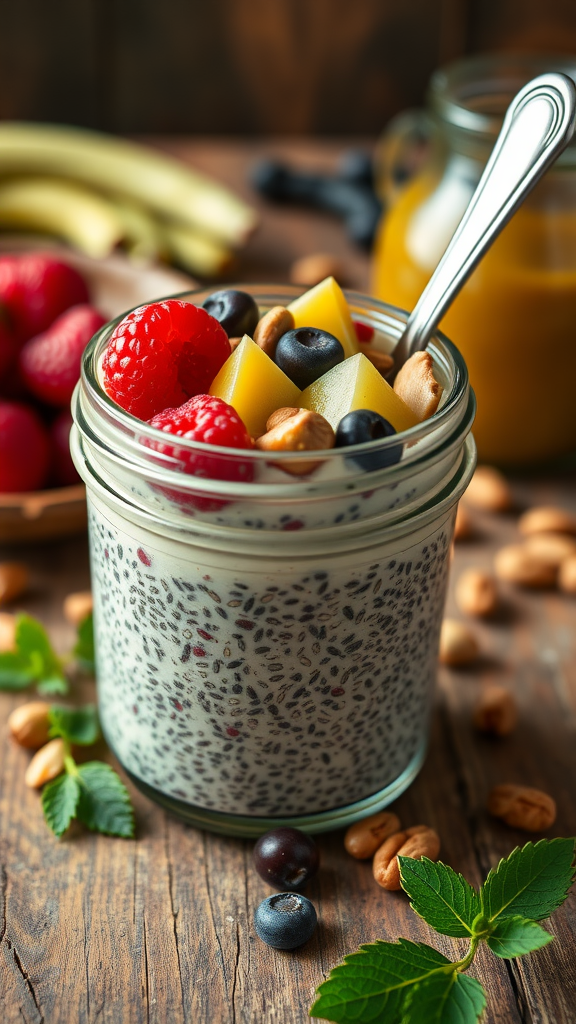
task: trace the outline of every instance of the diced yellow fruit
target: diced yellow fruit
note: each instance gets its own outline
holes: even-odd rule
[[[265,432],[267,418],[278,408],[300,406],[300,390],[249,336],[245,335],[236,349],[228,358],[213,381],[209,391],[210,395],[220,398],[233,407],[244,423],[249,433],[255,438]]]
[[[404,402],[393,390],[364,354],[360,353],[345,360],[329,371],[306,388],[300,396],[300,407],[315,411],[325,417],[335,430],[345,414],[358,409],[367,409],[378,413],[390,422],[398,433],[415,425],[419,421]]]
[[[341,289],[333,277],[329,277],[292,302],[288,307],[294,316],[295,328],[306,327],[313,327],[328,332],[337,338],[343,346],[346,358],[355,355],[359,350],[356,334],[351,318],[348,304]]]

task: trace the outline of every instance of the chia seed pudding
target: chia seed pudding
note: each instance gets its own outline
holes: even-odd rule
[[[257,835],[273,825],[288,824],[319,831],[347,824],[393,800],[419,771],[425,751],[456,504],[474,468],[474,447],[468,434],[473,408],[465,368],[456,350],[440,336],[434,348],[447,396],[434,431],[429,422],[405,433],[413,436],[400,463],[371,473],[352,469],[342,452],[324,453],[327,467],[316,490],[313,479],[286,482],[266,473],[264,453],[252,453],[261,468],[255,497],[249,485],[186,478],[185,487],[197,500],[187,507],[171,500],[166,481],[183,483],[183,474],[158,463],[146,442],[147,427],[110,403],[98,383],[97,362],[107,337],[106,330],[90,344],[75,404],[74,459],[88,486],[89,522],[95,615],[99,709],[105,736],[122,764],[144,791],[194,823],[222,832]],[[401,331],[405,316],[363,296],[348,296],[368,321],[385,317],[392,341]],[[220,508],[206,509],[206,487],[219,496]],[[288,301],[276,293],[269,304]]]

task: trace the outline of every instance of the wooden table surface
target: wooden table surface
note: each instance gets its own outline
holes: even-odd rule
[[[261,944],[251,923],[255,907],[270,891],[251,866],[251,843],[202,833],[169,816],[130,787],[136,809],[137,835],[133,842],[93,835],[74,827],[58,842],[43,823],[38,795],[24,786],[23,775],[30,756],[7,739],[5,723],[8,712],[25,698],[0,694],[0,1020],[5,1024],[166,1024],[303,1024],[315,989],[346,953],[378,937],[431,941],[428,926],[410,911],[404,894],[383,892],[373,881],[369,863],[355,862],[345,854],[339,832],[320,837],[322,869],[307,891],[318,911],[320,924],[310,943],[294,953],[277,952]],[[405,825],[424,822],[436,827],[442,841],[441,857],[476,885],[499,859],[529,837],[489,818],[484,807],[490,786],[506,780],[536,786],[555,796],[559,814],[549,836],[576,835],[576,628],[576,602],[555,593],[523,593],[509,589],[500,619],[476,627],[484,653],[475,671],[440,671],[429,755],[420,776],[395,807]],[[547,925],[559,940],[518,962],[479,955],[472,968],[490,993],[485,1024],[573,1024],[576,1019],[576,902],[573,895]],[[289,263],[299,255],[320,249],[341,255],[352,285],[367,288],[368,260],[345,241],[340,226],[326,216],[265,207],[262,226],[240,264],[243,279],[285,280]],[[0,558],[20,558],[30,566],[33,587],[21,607],[42,618],[63,650],[70,646],[71,632],[62,617],[62,599],[68,592],[89,586],[87,546],[83,537],[48,545],[0,551]],[[163,142],[158,143],[248,194],[245,170],[260,153],[284,153],[306,166],[329,166],[341,147],[335,143]],[[497,680],[515,693],[521,710],[517,732],[499,742],[473,732],[470,712],[482,685]],[[476,538],[457,546],[452,573],[453,581],[466,565],[489,566],[495,549],[516,536],[515,517],[475,514]],[[535,503],[559,503],[576,512],[576,492],[568,477],[512,481],[519,509]],[[439,947],[450,957],[460,948],[459,940],[439,939]],[[81,685],[79,697],[91,693],[91,682]]]

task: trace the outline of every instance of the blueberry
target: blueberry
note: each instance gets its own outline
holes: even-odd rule
[[[333,335],[312,327],[301,327],[287,332],[279,339],[274,356],[275,362],[292,381],[301,389],[305,388],[338,364],[344,360],[344,350],[341,344]]]
[[[352,411],[342,418],[336,430],[336,447],[345,447],[371,441],[380,440],[395,434],[395,429],[385,418],[370,410],[361,409]],[[368,454],[350,456],[351,460],[367,472],[374,471],[399,462],[402,455],[403,445],[399,444],[380,451]]]
[[[247,333],[251,338],[259,319],[259,310],[253,297],[246,292],[230,289],[216,292],[208,296],[203,304],[203,308],[220,323],[229,337],[241,337]]]
[[[288,827],[279,827],[268,832],[259,838],[254,848],[253,857],[255,867],[259,875],[266,881],[280,889],[289,890],[297,890],[316,874],[319,866],[319,855],[317,846],[312,838],[299,830]]]
[[[286,892],[273,895],[262,901],[255,912],[255,927],[260,940],[277,949],[293,949],[308,941],[316,928],[317,916],[313,904],[305,897],[294,893]]]

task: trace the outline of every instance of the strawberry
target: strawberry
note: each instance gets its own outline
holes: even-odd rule
[[[48,472],[50,457],[48,436],[42,423],[34,410],[22,403],[0,401],[0,493],[29,491],[41,488],[45,482]]]
[[[70,453],[70,433],[73,422],[71,413],[66,409],[60,412],[54,421],[50,429],[50,435],[52,443],[52,464],[51,477],[57,486],[68,486],[81,482]]]
[[[22,376],[29,390],[34,396],[51,405],[63,407],[69,404],[75,386],[80,376],[82,354],[90,338],[107,320],[89,305],[78,305],[69,309],[58,318],[47,331],[27,341],[20,354],[19,365]]]
[[[0,301],[5,307],[17,338],[22,342],[47,330],[58,316],[71,306],[89,302],[88,288],[80,274],[73,268],[49,255],[40,253],[29,253],[22,256],[0,256]]]

